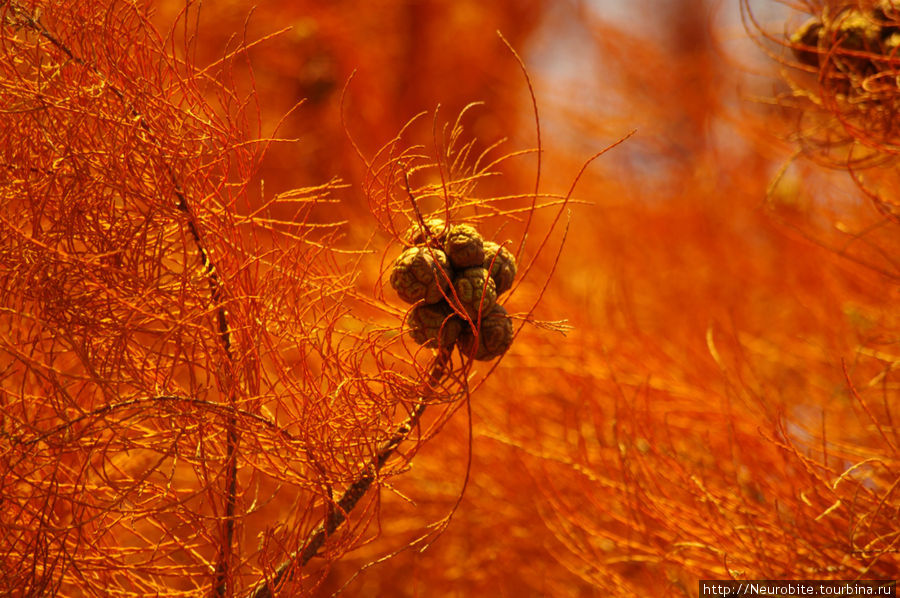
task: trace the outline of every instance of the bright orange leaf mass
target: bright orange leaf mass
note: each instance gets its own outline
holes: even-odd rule
[[[0,11],[0,596],[698,596],[701,579],[900,579],[900,217],[896,169],[900,135],[900,7],[889,1],[780,3],[772,0],[585,1],[503,0],[230,3],[6,0]],[[495,242],[518,267],[498,293],[489,261],[450,265],[437,253],[451,250],[433,220],[474,226],[479,243]],[[399,256],[412,245],[439,320],[423,325],[413,293],[401,300],[390,283]],[[515,337],[500,359],[479,348],[507,324],[494,300],[508,312]],[[410,335],[409,321],[430,329]]]

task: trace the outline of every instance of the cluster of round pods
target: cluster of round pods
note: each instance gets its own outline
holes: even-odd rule
[[[512,255],[505,247],[484,240],[473,226],[466,224],[450,224],[434,217],[411,227],[404,239],[409,246],[394,262],[389,281],[402,300],[415,306],[409,312],[407,324],[412,337],[418,344],[449,352],[456,345],[463,355],[487,361],[505,353],[514,339],[512,323],[505,309],[497,303],[498,297],[511,288],[516,272],[516,264]]]
[[[833,15],[824,14],[821,18],[813,18],[800,27],[791,37],[794,54],[801,63],[818,68],[828,63],[839,72],[845,75],[868,77],[885,72],[897,73],[893,65],[900,48],[900,5],[895,7],[894,0],[880,0],[869,10],[848,6]],[[879,64],[879,58],[883,58],[884,64]]]

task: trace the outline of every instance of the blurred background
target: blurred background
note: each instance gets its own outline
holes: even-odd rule
[[[797,111],[782,99],[793,92],[782,75],[794,67],[786,37],[824,3],[793,7],[763,0],[583,1],[499,0],[294,2],[205,3],[200,11],[195,58],[199,65],[217,60],[243,36],[249,41],[285,29],[248,52],[262,109],[261,133],[299,141],[272,146],[259,174],[268,195],[337,178],[348,184],[324,218],[347,219],[345,244],[352,248],[382,242],[361,186],[366,172],[341,123],[342,97],[346,129],[369,157],[418,112],[436,110],[448,121],[471,102],[483,102],[462,121],[480,150],[505,137],[504,153],[537,147],[536,121],[525,77],[498,30],[522,57],[534,87],[542,139],[541,192],[565,194],[586,158],[635,129],[634,137],[593,163],[576,186],[565,246],[536,317],[569,322],[567,335],[527,325],[501,365],[436,439],[421,448],[410,470],[382,492],[380,517],[369,542],[334,564],[318,593],[368,596],[696,596],[698,578],[897,578],[898,456],[897,223],[874,208],[845,170],[824,168],[796,154]],[[529,193],[533,190],[537,161],[533,152],[508,161],[476,190],[480,198]],[[463,493],[451,525],[423,551],[409,543],[451,511]],[[165,0],[156,14],[162,30],[178,16],[184,3]],[[413,142],[429,144],[433,117],[427,115],[408,132]],[[538,279],[555,265],[552,257],[536,264]]]

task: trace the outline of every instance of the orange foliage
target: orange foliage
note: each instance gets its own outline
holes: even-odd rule
[[[25,0],[0,4],[0,422],[0,587],[13,595],[138,595],[593,596],[698,595],[698,579],[895,579],[900,577],[900,313],[900,244],[895,170],[896,48],[890,36],[900,19],[880,2],[811,2],[792,7],[764,0],[613,3],[494,2],[264,3],[249,15],[242,5],[143,4],[93,0],[70,6]],[[500,362],[475,362],[416,346],[401,330],[407,309],[386,283],[403,233],[419,212],[470,222],[517,253],[520,275],[506,302],[519,336]],[[635,135],[583,168],[586,159],[635,129]],[[811,17],[824,33],[801,33]]]

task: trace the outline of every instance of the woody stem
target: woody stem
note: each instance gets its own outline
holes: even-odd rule
[[[279,565],[273,577],[260,582],[251,594],[251,598],[273,598],[275,589],[287,582],[315,556],[319,553],[329,536],[344,523],[351,512],[372,486],[381,470],[400,445],[417,426],[427,406],[425,400],[420,400],[407,418],[396,430],[389,440],[385,442],[352,484],[347,488],[339,500],[318,525],[310,533],[301,549],[291,554],[288,559]],[[441,352],[434,362],[427,377],[426,389],[442,379],[449,364],[450,352]]]

